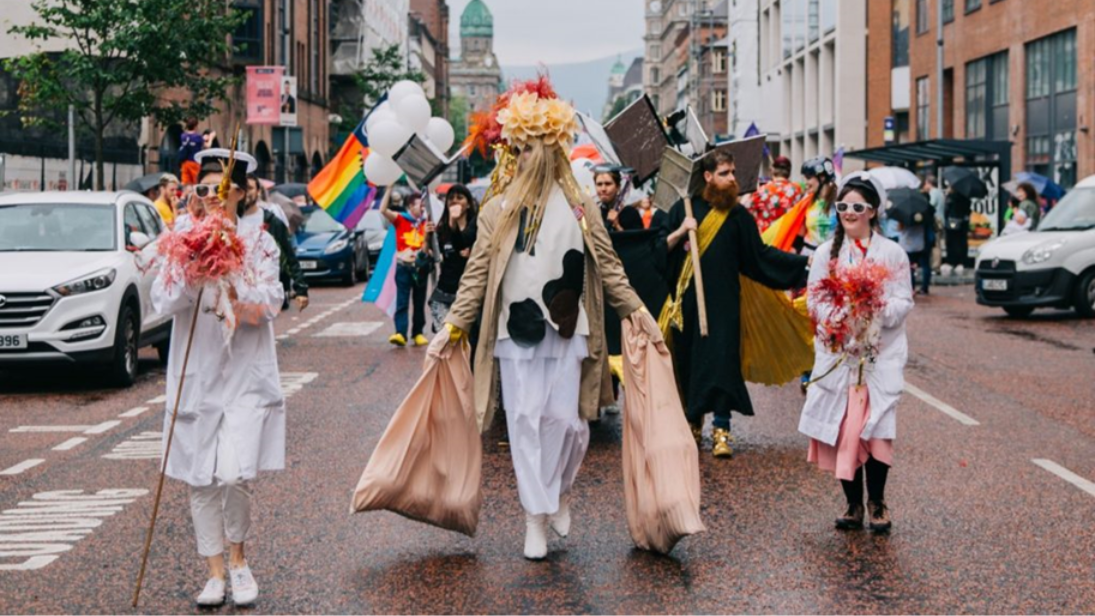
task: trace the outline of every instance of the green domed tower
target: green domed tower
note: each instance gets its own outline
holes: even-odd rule
[[[461,26],[460,35],[462,39],[477,37],[493,38],[493,17],[489,9],[482,0],[472,0],[467,6],[462,14],[460,24]]]
[[[502,73],[493,49],[493,16],[483,0],[471,0],[462,13],[460,23],[461,52],[459,61],[453,63],[450,68],[450,82],[454,96],[462,96],[468,100],[470,109],[479,111],[489,109],[501,91]]]

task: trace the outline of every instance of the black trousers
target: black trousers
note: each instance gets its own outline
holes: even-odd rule
[[[948,228],[945,232],[946,255],[944,262],[953,266],[961,265],[965,265],[968,258],[968,236],[969,230],[968,225],[962,225],[957,229],[952,229]]]

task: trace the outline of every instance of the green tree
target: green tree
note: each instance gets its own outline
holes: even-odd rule
[[[614,101],[612,106],[609,112],[605,118],[603,118],[603,122],[607,122],[626,109],[628,102],[626,98],[622,96],[618,96]]]
[[[38,52],[6,60],[3,65],[19,82],[21,116],[25,126],[44,125],[59,112],[73,105],[80,122],[89,128],[95,138],[96,189],[104,189],[104,141],[107,128],[116,122],[135,122],[150,116],[164,127],[188,117],[204,118],[216,111],[216,101],[223,99],[234,78],[221,71],[233,51],[229,38],[246,16],[229,8],[225,0],[36,0],[33,5],[38,18],[33,24],[13,27],[8,31],[40,45],[48,41],[67,41],[68,50],[57,53]]]
[[[457,143],[463,142],[467,137],[469,128],[468,123],[470,110],[468,101],[466,97],[459,95],[453,97],[450,102],[449,111],[450,121],[453,127]]]

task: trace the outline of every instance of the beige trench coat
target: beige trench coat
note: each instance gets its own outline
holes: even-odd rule
[[[503,212],[501,196],[486,204],[480,213],[478,235],[458,290],[457,297],[445,321],[465,331],[469,332],[482,309],[482,321],[474,368],[474,396],[480,431],[485,430],[490,426],[497,403],[496,397],[498,373],[496,360],[494,356],[500,310],[500,285],[509,260],[515,248],[517,231],[515,227],[497,246],[494,240],[494,230]],[[596,210],[587,206],[584,211],[593,213],[588,219],[584,234],[585,242],[586,284],[583,296],[591,330],[588,342],[589,356],[583,361],[579,411],[582,419],[591,420],[598,418],[603,380],[608,369],[604,328],[604,297],[622,319],[644,306],[631,287],[618,257]]]

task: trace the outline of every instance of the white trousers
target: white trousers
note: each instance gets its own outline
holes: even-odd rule
[[[251,512],[252,490],[250,482],[243,480],[235,450],[225,433],[223,420],[218,430],[217,447],[217,458],[213,484],[206,486],[190,486],[190,505],[199,554],[204,557],[223,555],[225,538],[231,543],[243,543],[247,538],[251,524]]]
[[[560,496],[570,491],[587,450],[589,442],[589,426],[580,416],[579,409],[582,359],[588,354],[584,336],[578,336],[566,341],[548,327],[548,335],[539,346],[524,350],[508,340],[499,341],[495,354],[499,360],[510,447],[521,504],[528,514],[553,514],[559,510]]]

